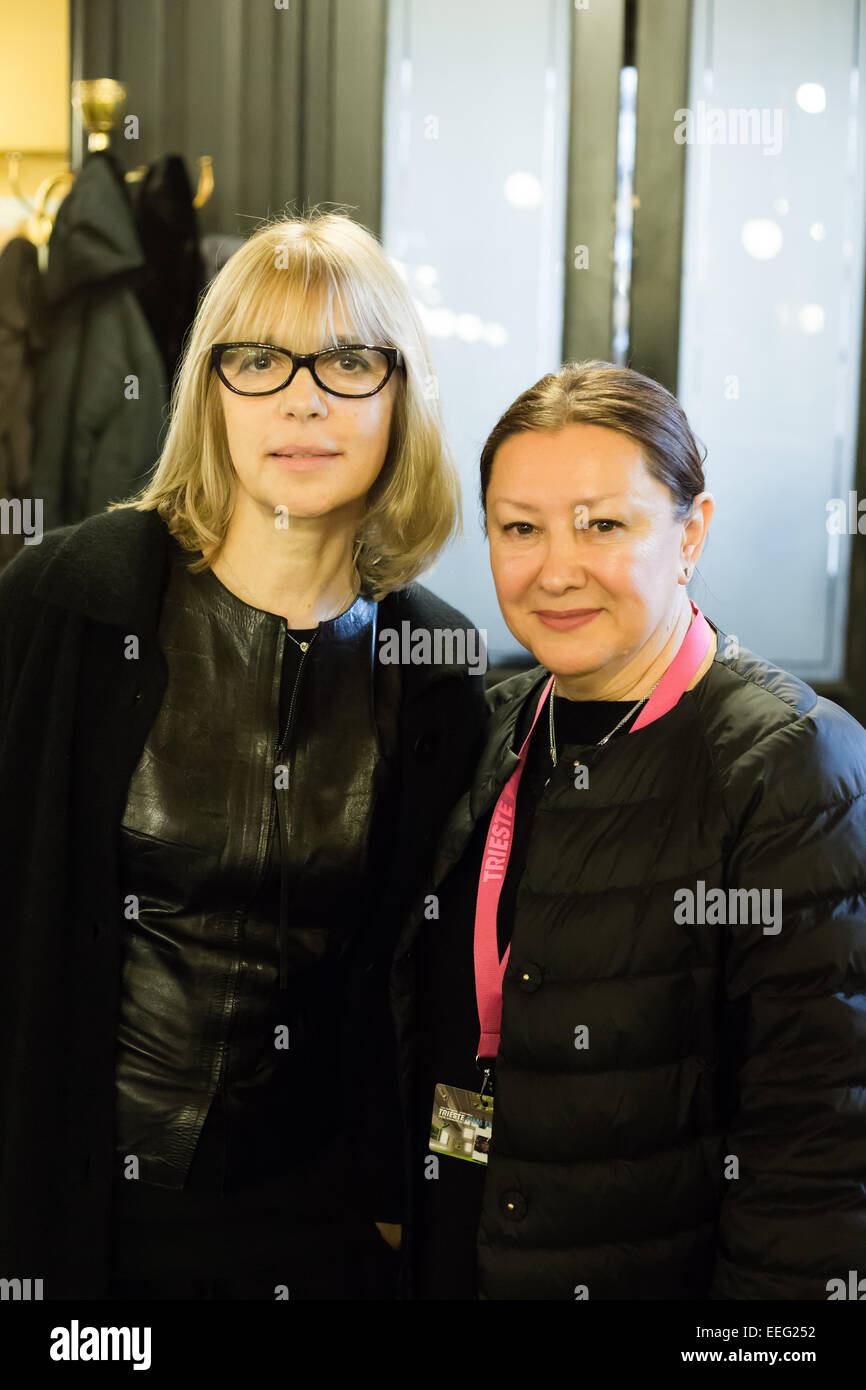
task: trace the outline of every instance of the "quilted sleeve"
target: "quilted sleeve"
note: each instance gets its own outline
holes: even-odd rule
[[[762,909],[758,923],[735,925],[728,913],[725,983],[728,1016],[739,1020],[721,1061],[736,1070],[735,1098],[724,1144],[725,1170],[711,1299],[826,1300],[863,1278],[860,1298],[866,1296],[866,730],[838,706],[820,698],[810,712],[762,739],[739,761],[729,792],[744,809],[727,856],[729,899],[731,888],[760,890]]]

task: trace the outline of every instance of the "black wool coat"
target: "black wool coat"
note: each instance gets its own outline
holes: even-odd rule
[[[44,316],[43,291],[36,247],[24,237],[13,237],[0,252],[0,497],[25,501],[32,496],[29,488],[33,430],[33,404],[37,364],[44,345]],[[0,533],[0,568],[8,561],[22,545],[22,536],[14,530]]]
[[[169,384],[164,363],[134,288],[146,262],[136,229],[127,183],[115,159],[107,150],[89,153],[73,186],[60,205],[49,244],[49,260],[43,283],[46,310],[46,347],[37,368],[30,494],[43,501],[43,526],[48,529],[74,523],[142,488],[153,472],[167,413]]]
[[[156,633],[172,540],[157,512],[128,509],[105,512],[45,534],[39,546],[24,546],[0,575],[0,834],[3,967],[0,980],[0,1278],[43,1278],[45,1298],[105,1298],[110,1274],[110,1206],[114,1137],[114,1058],[122,958],[122,903],[118,880],[119,831],[128,784],[166,688],[167,668]],[[393,868],[378,900],[376,938],[361,944],[352,994],[361,1015],[346,1022],[372,1066],[382,1065],[382,1097],[388,1096],[387,1069],[393,1065],[393,1030],[387,1017],[387,981],[396,930],[448,813],[465,788],[483,744],[486,715],[482,678],[455,662],[403,667],[401,806],[394,830]],[[470,628],[463,616],[417,584],[381,600],[380,627]],[[127,633],[139,637],[139,660],[116,659]],[[402,1212],[378,1209],[370,1198],[370,1219],[399,1219]]]

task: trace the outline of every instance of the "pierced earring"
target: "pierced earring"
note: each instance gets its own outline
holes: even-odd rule
[[[690,578],[692,570],[692,566],[689,564],[683,566],[683,573],[687,581]]]

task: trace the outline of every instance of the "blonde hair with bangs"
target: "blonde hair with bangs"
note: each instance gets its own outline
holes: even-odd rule
[[[403,586],[431,565],[451,537],[462,532],[459,476],[443,428],[434,372],[424,332],[407,287],[373,235],[343,213],[314,210],[302,216],[281,218],[264,224],[230,257],[202,295],[173,388],[170,424],[154,475],[137,495],[109,506],[157,510],[184,549],[204,552],[189,568],[203,571],[224,538],[234,506],[235,478],[227,441],[217,377],[209,361],[213,342],[249,340],[284,344],[300,352],[340,343],[334,325],[334,309],[340,309],[357,341],[400,348],[406,372],[396,371],[388,449],[354,540],[362,593],[376,600]]]

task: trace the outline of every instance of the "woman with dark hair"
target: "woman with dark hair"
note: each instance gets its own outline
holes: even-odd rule
[[[399,1117],[387,983],[395,933],[439,826],[465,786],[484,739],[483,674],[459,646],[430,642],[431,634],[468,628],[464,617],[413,582],[445,545],[459,521],[457,477],[429,386],[430,356],[409,292],[377,241],[347,217],[330,213],[266,224],[227,263],[202,299],[175,386],[172,419],[156,472],[139,495],[23,549],[0,576],[0,841],[3,845],[3,993],[0,1002],[0,1277],[41,1279],[43,1297],[346,1299],[394,1296],[401,1215]],[[401,666],[383,652],[407,623],[441,659]]]
[[[497,596],[510,630],[540,664],[491,690],[488,743],[472,784],[449,820],[425,898],[398,942],[395,979],[404,1025],[417,991],[417,1049],[401,1029],[411,1119],[409,1264],[414,1296],[429,1299],[825,1299],[862,1263],[866,1234],[866,1103],[862,1001],[866,992],[866,732],[848,713],[711,624],[686,594],[713,512],[696,440],[676,399],[655,382],[622,367],[586,361],[544,377],[505,412],[481,452],[481,489]]]

